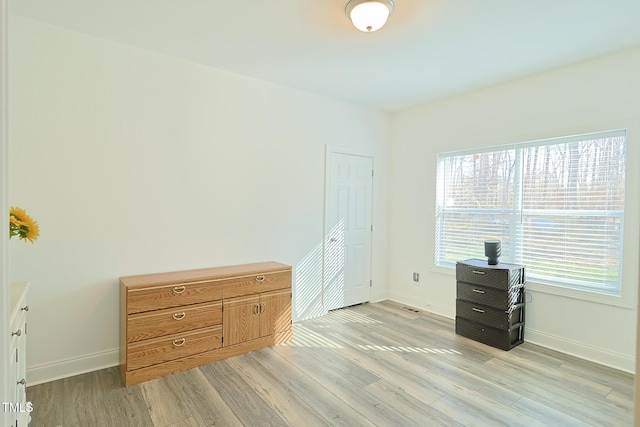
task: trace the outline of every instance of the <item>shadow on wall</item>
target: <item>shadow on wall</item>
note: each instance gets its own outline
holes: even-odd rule
[[[324,306],[326,310],[334,310],[345,306],[345,285],[346,281],[345,272],[345,265],[347,261],[347,255],[345,241],[345,219],[341,217],[325,238],[327,242],[325,264],[325,281]]]
[[[326,314],[326,310],[324,310],[322,300],[322,242],[320,242],[297,264],[294,270],[295,274],[293,292],[293,322],[314,318]]]
[[[300,321],[317,317],[324,315],[329,310],[342,307],[344,302],[345,259],[344,238],[344,219],[341,219],[325,237],[327,244],[325,267],[325,278],[326,288],[323,293],[323,242],[319,242],[295,267],[295,276],[293,294],[294,305],[293,310],[293,321]]]

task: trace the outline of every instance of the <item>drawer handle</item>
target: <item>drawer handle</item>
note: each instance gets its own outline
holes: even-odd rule
[[[254,314],[257,315],[260,313],[260,305],[258,304],[257,303],[254,307]]]
[[[172,316],[174,320],[182,320],[186,317],[186,313],[184,312],[180,313],[176,313]]]
[[[265,276],[263,275],[259,275],[261,276],[256,276],[255,280],[258,282],[264,282],[265,280]]]
[[[21,311],[29,311],[29,306],[27,305],[23,307],[22,306]]]
[[[173,287],[173,291],[175,294],[179,294],[183,293],[186,289],[187,288],[183,285],[184,286],[177,286]]]
[[[472,271],[474,274],[478,274],[482,275],[487,274],[483,271],[474,270]]]
[[[261,303],[260,306],[260,313],[264,313],[266,308],[266,305],[263,303]]]
[[[172,342],[175,347],[179,347],[184,345],[186,343],[186,339],[184,338],[180,338],[182,339],[177,339]]]
[[[473,307],[472,310],[479,313],[485,313],[485,310],[484,310],[477,308]]]
[[[21,330],[19,329],[15,332],[13,332],[12,331],[11,336],[16,336],[20,337],[21,335]]]
[[[485,291],[480,289],[473,289],[473,292],[481,294],[485,294]]]

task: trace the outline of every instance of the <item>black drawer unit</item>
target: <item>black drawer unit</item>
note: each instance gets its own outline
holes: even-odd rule
[[[478,259],[471,259],[463,261],[459,261],[456,266],[457,295],[456,306],[456,333],[479,342],[504,350],[510,350],[524,341],[525,308],[525,267],[520,265],[501,263],[497,265],[489,265],[486,260]]]

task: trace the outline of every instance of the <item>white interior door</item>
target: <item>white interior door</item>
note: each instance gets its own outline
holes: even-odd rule
[[[328,152],[327,200],[325,211],[326,224],[325,235],[324,281],[324,304],[326,309],[331,310],[370,301],[372,217],[373,158],[369,157],[335,152]]]

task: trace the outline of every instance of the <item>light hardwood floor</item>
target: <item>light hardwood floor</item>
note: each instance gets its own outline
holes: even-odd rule
[[[225,426],[555,426],[632,426],[633,376],[525,342],[507,353],[455,335],[453,320],[419,312],[392,302],[382,302],[337,310],[323,317],[294,324],[294,341],[126,388],[116,367],[30,387],[26,394],[34,407],[31,426],[136,426],[174,427]]]

